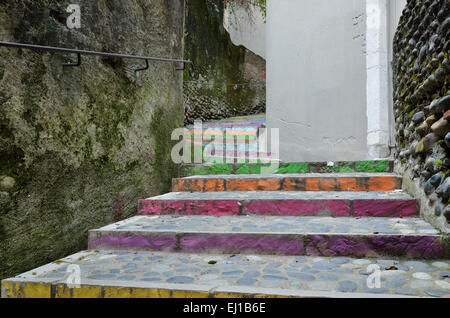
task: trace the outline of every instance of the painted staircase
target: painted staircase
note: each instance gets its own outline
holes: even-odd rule
[[[328,164],[293,164],[288,170],[285,164],[275,175],[235,174],[243,165],[227,168],[230,173],[212,175],[194,175],[172,180],[174,192],[139,201],[139,215],[89,232],[89,251],[84,251],[2,282],[2,297],[269,297],[398,297],[417,296],[440,297],[450,294],[450,264],[447,245],[439,232],[420,218],[416,201],[401,190],[401,178],[390,171],[392,162],[359,162]],[[374,288],[366,281],[378,273],[380,286]],[[80,275],[79,288],[72,286],[74,274]],[[340,169],[345,166],[346,172],[329,172],[330,169]],[[307,172],[293,174],[294,166]],[[348,170],[365,166],[366,172]],[[379,272],[372,272],[370,265],[379,266]],[[212,169],[211,164],[194,169]],[[248,167],[247,172],[256,171],[256,166]],[[321,169],[328,169],[327,173],[316,173]],[[386,170],[382,172],[369,172],[374,169],[382,170]]]
[[[191,127],[191,141],[206,148],[209,138],[225,131],[240,142],[229,154],[227,146],[216,152],[234,160],[229,164],[218,163],[214,158],[207,164],[181,166],[180,177],[173,180],[173,192],[138,201],[138,216],[89,232],[89,249],[22,274],[2,281],[2,297],[20,298],[37,297],[51,298],[70,297],[185,297],[440,297],[450,294],[450,268],[448,240],[420,217],[416,201],[401,190],[402,178],[392,172],[393,162],[384,160],[378,161],[308,163],[280,163],[274,174],[262,174],[269,164],[251,163],[245,159],[259,151],[246,141],[258,135],[258,128],[264,127],[264,116],[251,116],[204,124],[200,132]]]

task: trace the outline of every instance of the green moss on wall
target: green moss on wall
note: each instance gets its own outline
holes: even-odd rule
[[[186,124],[192,123],[194,119],[218,119],[228,117],[265,112],[265,87],[255,86],[245,75],[243,71],[246,55],[246,49],[242,46],[235,46],[232,42],[230,36],[223,26],[224,5],[223,1],[195,0],[187,0],[185,39],[185,56],[193,61],[195,66],[195,73],[193,78],[188,77],[188,71],[185,72],[185,80]]]
[[[171,134],[174,129],[179,128],[182,124],[181,117],[177,116],[174,121],[173,114],[162,108],[157,108],[154,113],[151,128],[151,132],[154,137],[155,142],[154,147],[154,154],[152,162],[152,165],[156,178],[159,182],[159,188],[161,193],[170,192],[172,184],[171,182],[172,178],[178,177],[179,168],[171,159],[171,151],[176,142],[171,140]]]
[[[157,63],[151,65],[152,72],[143,72],[138,79],[133,70],[139,66],[132,60],[121,60],[84,56],[80,67],[63,68],[61,64],[74,56],[37,51],[0,48],[0,176],[6,175],[15,179],[16,185],[7,192],[0,192],[0,279],[15,275],[86,248],[88,230],[137,214],[137,200],[168,191],[171,179],[177,170],[170,160],[172,129],[182,126],[183,116],[182,75],[169,64]],[[145,0],[127,1],[79,1],[83,8],[82,26],[81,30],[68,30],[64,22],[68,1],[46,0],[0,0],[0,32],[10,41],[143,55],[183,58],[183,38],[184,2],[177,0],[154,0],[151,6]]]

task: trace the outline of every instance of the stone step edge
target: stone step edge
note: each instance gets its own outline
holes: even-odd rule
[[[419,209],[416,202],[413,198],[409,199],[382,199],[378,200],[372,199],[333,199],[311,200],[285,199],[259,200],[261,199],[247,200],[183,200],[178,199],[154,200],[150,198],[138,200],[138,215],[167,214],[194,215],[213,215],[217,216],[226,215],[233,215],[237,216],[248,215],[306,216],[362,217],[415,217],[419,216]]]
[[[20,298],[24,297],[29,298],[433,298],[424,296],[409,296],[390,294],[348,293],[341,292],[313,291],[285,289],[278,289],[255,287],[233,286],[204,286],[192,284],[177,284],[138,282],[132,282],[122,281],[120,285],[116,282],[97,280],[86,280],[77,288],[70,288],[67,284],[58,282],[43,282],[14,279],[4,279],[1,284],[1,298]]]
[[[296,173],[309,173],[336,172],[393,172],[394,164],[394,160],[370,160],[366,161],[350,161],[334,162],[333,166],[329,166],[327,162],[280,162],[278,168],[273,173],[277,174]],[[271,163],[235,163],[225,164],[221,163],[209,164],[185,164],[180,166],[180,176],[183,177],[197,175],[235,174],[261,174],[261,167],[268,167]]]
[[[237,177],[232,178],[225,176],[204,176],[180,178],[176,178],[172,179],[172,192],[211,192],[234,191],[334,191],[374,191],[383,192],[392,191],[402,188],[402,178],[396,175],[386,176],[351,176],[345,175],[341,177],[336,175],[322,176],[316,175],[312,176],[308,174],[295,176],[290,175],[285,177],[281,175],[271,176],[262,175],[258,177],[246,177],[241,179]]]
[[[279,233],[262,233],[242,232],[236,233],[230,232],[222,233],[218,232],[151,230],[146,231],[138,230],[134,231],[120,230],[90,230],[88,248],[91,249],[165,251],[187,253],[253,254],[270,255],[305,256],[335,256],[378,257],[391,256],[411,258],[435,259],[445,257],[450,257],[450,251],[448,242],[442,235],[422,234],[330,234],[308,233],[299,234]]]

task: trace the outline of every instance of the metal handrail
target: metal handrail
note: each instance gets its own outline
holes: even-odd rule
[[[17,43],[0,41],[0,46],[8,47],[50,51],[68,53],[72,53],[77,54],[78,59],[78,63],[64,63],[63,66],[81,66],[81,55],[90,55],[108,57],[114,57],[128,59],[146,60],[146,67],[134,70],[137,72],[148,69],[148,61],[152,61],[174,63],[182,63],[184,67],[180,68],[176,68],[176,70],[185,70],[187,64],[190,64],[192,71],[193,69],[193,62],[189,60],[153,57],[132,55],[124,54],[103,52],[84,50],[63,48],[59,47],[45,46],[30,44]]]

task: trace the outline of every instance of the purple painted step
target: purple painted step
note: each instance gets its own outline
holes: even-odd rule
[[[439,258],[448,256],[448,251],[437,231],[421,219],[381,218],[367,218],[363,219],[349,218],[311,217],[300,218],[294,217],[242,217],[186,216],[182,217],[166,216],[138,216],[127,220],[113,224],[97,230],[90,231],[89,242],[89,249],[101,249],[171,251],[198,253],[243,253],[287,255],[346,256],[366,257],[399,256],[409,258]]]
[[[296,216],[373,217],[408,217],[417,216],[419,211],[415,200],[403,192],[343,192],[321,191],[312,192],[304,191],[259,191],[257,192],[210,192],[198,193],[176,192],[138,201],[138,211],[141,215],[164,214],[195,215],[263,215]]]

